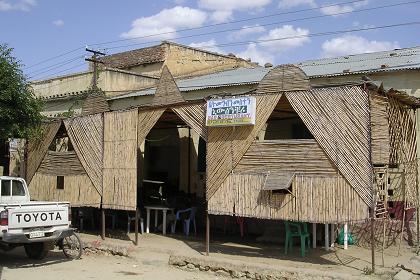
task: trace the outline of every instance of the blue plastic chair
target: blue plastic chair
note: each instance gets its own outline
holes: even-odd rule
[[[172,225],[171,233],[175,233],[177,221],[183,221],[183,231],[186,236],[189,236],[190,229],[190,225],[192,222],[194,229],[195,236],[197,234],[196,227],[195,216],[197,209],[196,207],[192,207],[184,210],[180,210],[176,212],[176,218]],[[189,212],[188,218],[182,218],[181,214]]]
[[[288,252],[288,249],[292,249],[293,245],[293,238],[297,237],[300,238],[301,252],[301,256],[304,257],[305,255],[306,250],[305,246],[311,247],[310,246],[310,235],[308,229],[308,224],[306,223],[298,223],[286,221],[284,221],[286,231],[285,250],[285,254],[289,253]]]

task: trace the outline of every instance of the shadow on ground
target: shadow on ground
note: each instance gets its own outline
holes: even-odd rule
[[[356,256],[354,256],[340,249],[334,249],[330,251],[326,251],[322,248],[310,248],[304,257],[300,257],[300,246],[293,247],[292,251],[287,254],[284,251],[284,246],[279,244],[256,242],[254,237],[249,237],[241,238],[222,236],[212,236],[213,238],[210,243],[210,253],[229,258],[251,262],[270,263],[275,264],[276,260],[294,262],[299,266],[299,263],[313,265],[344,266],[362,272],[365,268],[370,266],[370,262]],[[169,237],[183,242],[192,249],[203,255],[206,253],[205,238],[189,237],[181,235],[170,235]]]
[[[28,258],[25,253],[23,247],[19,247],[10,251],[4,252],[6,251],[0,251],[0,264],[1,262],[0,271],[0,280],[3,268],[7,267],[9,269],[25,268],[34,267],[41,267],[65,262],[72,261],[65,257],[62,251],[58,250],[54,250],[50,251],[46,257],[42,260],[33,260]]]

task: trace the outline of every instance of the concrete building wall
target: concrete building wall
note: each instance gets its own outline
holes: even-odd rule
[[[36,81],[31,84],[33,90],[36,97],[40,98],[73,96],[74,95],[87,90],[91,87],[92,83],[93,72],[85,72],[64,76],[41,81]],[[113,96],[133,90],[139,90],[155,86],[158,80],[156,79],[143,76],[118,70],[107,69],[99,72],[98,81],[98,87],[105,91],[106,96]]]
[[[404,91],[411,95],[415,96],[420,97],[420,70],[407,70],[405,71],[398,71],[380,72],[367,74],[363,74],[347,75],[330,77],[312,78],[310,80],[312,85],[323,85],[336,84],[350,82],[360,82],[363,76],[368,76],[371,80],[378,81],[382,81],[385,87],[391,87],[395,89]]]
[[[164,64],[163,62],[155,62],[157,63],[152,63],[135,66],[126,68],[126,70],[133,72],[139,73],[145,75],[156,77],[160,77],[161,71]]]
[[[240,67],[252,67],[251,63],[237,58],[214,54],[173,44],[168,44],[168,51],[165,63],[168,67],[174,77],[184,77],[208,74],[220,71],[232,69]]]

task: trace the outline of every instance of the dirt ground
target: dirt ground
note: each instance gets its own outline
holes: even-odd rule
[[[110,256],[99,254],[83,255],[82,259],[78,260],[68,261],[60,251],[55,251],[50,253],[46,260],[34,262],[27,259],[23,250],[19,248],[9,252],[0,252],[0,260],[1,280],[20,280],[24,279],[61,280],[96,279],[106,280],[111,279],[170,279],[179,280],[184,279],[188,280],[201,279],[221,279],[220,277],[199,271],[193,272],[185,271],[172,267],[168,265],[168,255],[164,253],[148,252],[144,252],[134,257]]]
[[[168,265],[169,255],[181,255],[195,257],[203,257],[205,250],[203,239],[179,236],[165,236],[153,234],[140,235],[139,246],[134,246],[131,240],[118,240],[107,238],[104,242],[93,235],[81,234],[82,239],[88,242],[107,243],[128,248],[130,257],[115,256],[105,253],[90,253],[84,254],[81,260],[69,261],[65,258],[61,251],[54,251],[50,253],[46,260],[34,262],[26,258],[23,250],[19,248],[9,252],[0,252],[1,280],[26,279],[64,280],[69,279],[176,279],[227,279],[207,272],[181,270]],[[289,255],[284,255],[284,249],[281,245],[259,243],[243,240],[214,240],[211,244],[211,256],[223,261],[242,262],[246,264],[265,264],[277,269],[292,267],[343,273],[347,275],[365,277],[365,272],[370,266],[370,250],[352,246],[347,250],[337,247],[327,252],[323,248],[311,249],[306,257],[301,258],[297,247]],[[391,279],[391,274],[396,271],[394,267],[399,263],[404,263],[414,254],[411,248],[402,246],[401,254],[397,257],[397,248],[390,248],[385,252],[384,257],[385,266],[382,267],[381,253],[377,251],[376,260],[380,275],[372,278]],[[133,239],[134,235],[128,237]]]

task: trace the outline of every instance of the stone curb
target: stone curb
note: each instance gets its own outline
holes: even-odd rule
[[[191,257],[175,255],[171,255],[169,259],[169,264],[175,267],[186,270],[195,271],[204,271],[212,273],[216,275],[240,279],[271,280],[302,279],[311,279],[316,280],[320,279],[327,280],[332,279],[353,280],[367,278],[369,277],[363,275],[357,276],[353,276],[334,272],[324,271],[313,269],[303,269],[288,267],[279,267],[274,269],[272,266],[261,264],[254,264],[250,265],[236,260],[221,261],[210,256],[208,257]]]
[[[115,255],[129,257],[131,253],[135,250],[135,245],[129,246],[117,245],[101,240],[86,241],[82,240],[82,245],[84,250],[87,251],[100,252],[111,255]]]

